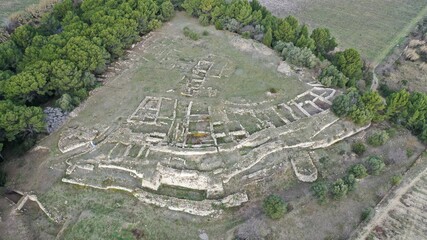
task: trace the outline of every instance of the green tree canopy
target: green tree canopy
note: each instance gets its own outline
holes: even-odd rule
[[[361,79],[362,75],[362,72],[363,62],[360,55],[357,50],[351,48],[345,50],[341,52],[336,53],[335,59],[335,63],[338,69],[346,76],[352,80],[357,80]]]
[[[0,132],[4,132],[3,133],[7,141],[12,141],[19,137],[24,137],[35,134],[44,130],[44,122],[43,120],[44,116],[41,108],[37,107],[31,107],[21,106],[13,104],[11,100],[2,100],[0,103]]]
[[[328,28],[317,28],[315,29],[314,29],[310,37],[314,40],[315,44],[315,50],[317,55],[320,56],[324,56],[331,51],[333,51],[337,45],[335,38],[333,37],[332,36]]]

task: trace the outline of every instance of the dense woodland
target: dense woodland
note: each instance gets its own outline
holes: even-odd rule
[[[257,1],[237,0],[228,1],[220,0],[90,0],[81,1],[65,0],[57,4],[36,23],[25,24],[14,29],[9,40],[0,44],[0,147],[5,143],[32,142],[37,134],[44,131],[44,115],[40,106],[53,102],[66,111],[70,111],[88,96],[88,92],[97,85],[96,76],[104,72],[107,65],[124,54],[124,50],[140,39],[141,36],[161,26],[162,22],[170,20],[176,10],[184,10],[192,16],[198,18],[201,25],[214,25],[219,30],[226,30],[240,34],[244,37],[255,39],[280,52],[284,59],[295,65],[311,68],[321,67],[319,81],[329,87],[349,88],[347,93],[334,100],[333,110],[338,116],[350,118],[359,124],[390,119],[409,128],[423,140],[427,140],[427,98],[426,94],[401,92],[391,94],[386,101],[376,92],[364,92],[356,87],[358,81],[364,78],[364,65],[358,50],[350,49],[334,52],[337,46],[335,39],[327,28],[318,28],[310,32],[307,26],[299,23],[292,15],[282,19],[274,16]]]

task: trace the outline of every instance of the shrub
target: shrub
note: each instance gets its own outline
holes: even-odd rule
[[[399,185],[402,180],[402,175],[398,174],[399,175],[394,175],[391,179],[391,184],[394,186]]]
[[[362,221],[369,221],[374,216],[375,212],[375,210],[371,207],[367,207],[369,208],[366,208],[362,211],[361,218]]]
[[[287,211],[286,206],[287,206],[285,202],[284,202],[282,198],[276,195],[269,195],[263,202],[263,203],[262,207],[266,215],[272,219],[278,219],[282,217],[286,212]]]
[[[389,138],[389,136],[387,132],[385,131],[380,131],[376,133],[375,133],[368,137],[368,144],[370,144],[372,146],[377,147],[381,146],[387,142]]]
[[[193,31],[187,27],[184,27],[183,30],[184,35],[189,38],[196,41],[200,39],[200,35],[196,32]]]
[[[223,23],[221,21],[217,20],[216,22],[215,20],[215,26],[216,30],[223,30]]]
[[[348,187],[345,183],[343,179],[337,179],[332,185],[330,190],[332,195],[334,199],[340,199],[346,196],[348,192]]]
[[[356,142],[352,144],[352,151],[358,155],[362,155],[366,150],[366,146],[361,142]]]
[[[327,198],[328,188],[327,184],[323,182],[316,182],[315,184],[311,186],[311,191],[312,191],[314,196],[318,199],[319,203],[321,203],[322,204],[327,202]]]
[[[210,22],[209,16],[205,14],[201,15],[199,17],[199,23],[203,26],[209,26]]]
[[[73,101],[72,97],[68,94],[63,94],[56,102],[59,107],[63,110],[67,112],[69,112],[74,108]]]
[[[367,176],[368,175],[367,170],[362,164],[355,164],[350,168],[349,173],[354,175],[355,178],[361,179]]]
[[[356,177],[352,174],[351,173],[347,175],[343,178],[344,182],[348,187],[348,191],[352,191],[356,189],[357,185]]]
[[[5,186],[6,182],[6,178],[7,176],[5,172],[1,170],[0,171],[0,187],[1,187]]]
[[[250,39],[251,35],[250,32],[246,31],[247,32],[243,32],[241,35],[242,37],[246,39]]]
[[[204,36],[208,36],[209,35],[209,31],[205,30],[202,32],[203,37]]]
[[[382,159],[376,156],[370,156],[366,161],[367,167],[370,174],[374,175],[378,175],[382,170],[385,166],[385,164]]]

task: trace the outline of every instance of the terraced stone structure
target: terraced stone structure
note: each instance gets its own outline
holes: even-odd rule
[[[312,150],[329,146],[364,129],[369,126],[358,127],[349,122],[338,119],[329,109],[337,91],[315,84],[311,78],[295,72],[270,49],[258,43],[228,33],[218,32],[194,43],[177,33],[165,36],[155,32],[129,52],[129,60],[117,63],[116,73],[106,73],[106,78],[120,77],[125,70],[119,67],[126,64],[130,68],[140,69],[145,77],[141,84],[141,94],[134,94],[137,104],[128,103],[135,107],[124,112],[128,115],[122,115],[116,124],[109,125],[94,123],[90,126],[77,125],[62,132],[58,145],[61,152],[69,158],[65,161],[68,165],[63,182],[101,189],[111,189],[127,191],[143,202],[187,213],[204,216],[220,213],[224,207],[236,207],[248,201],[244,186],[268,176],[269,172],[280,164],[286,169],[292,168],[300,181],[313,183],[317,178],[317,170],[312,161],[319,158]],[[172,22],[164,32],[175,31],[180,28]],[[277,86],[278,92],[270,89]],[[159,70],[155,75],[152,69]]]

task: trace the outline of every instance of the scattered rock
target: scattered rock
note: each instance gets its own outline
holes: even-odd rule
[[[59,108],[46,107],[44,110],[45,115],[46,129],[48,133],[51,133],[55,131],[61,127],[65,122],[68,116],[68,113]]]

